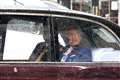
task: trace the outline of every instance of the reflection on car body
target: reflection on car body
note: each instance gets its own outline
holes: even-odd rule
[[[58,4],[47,1],[43,1],[39,0],[36,1],[32,0],[29,3],[24,0],[17,0],[17,2],[13,0],[7,0],[11,3],[9,5],[5,2],[0,0],[0,72],[0,78],[1,80],[5,79],[14,80],[18,79],[27,80],[57,80],[57,79],[61,80],[65,79],[66,80],[101,80],[101,79],[106,80],[119,80],[120,78],[120,33],[119,35],[120,28],[118,25],[111,22],[101,17],[100,17],[90,14],[70,10]],[[75,62],[77,61],[71,62],[61,62],[61,54],[64,53],[70,49],[72,49],[69,44],[69,41],[67,36],[66,29],[69,28],[68,25],[73,25],[77,27],[78,32],[81,36],[80,43],[79,47],[88,48],[91,50],[92,54],[92,61],[87,61],[80,62],[82,61]],[[71,56],[74,57],[74,55]]]

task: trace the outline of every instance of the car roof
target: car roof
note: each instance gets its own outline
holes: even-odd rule
[[[69,9],[65,7],[60,5],[60,4],[55,3],[57,2],[53,2],[45,0],[0,0],[0,9],[18,9],[27,10],[25,9],[30,10],[58,10],[56,11],[61,10],[69,10]]]
[[[90,16],[99,17],[92,14],[79,11],[71,10],[66,7],[63,6],[55,2],[50,1],[46,0],[0,0],[0,9],[4,10],[2,9],[9,10],[37,10],[52,11],[57,11],[61,12],[70,13],[81,14]]]
[[[45,11],[55,11],[65,13],[69,13],[84,15],[88,16],[95,17],[102,19],[106,20],[104,19],[106,18],[99,16],[98,16],[88,13],[79,11],[73,10],[68,9],[68,8],[61,5],[56,2],[45,0],[0,0],[0,10],[25,10],[23,11],[28,10],[35,10],[42,11],[40,10]]]

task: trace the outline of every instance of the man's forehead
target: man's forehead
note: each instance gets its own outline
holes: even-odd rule
[[[66,29],[67,31],[72,30],[77,30],[77,27],[73,25],[70,26],[66,28],[68,29]]]
[[[66,35],[74,35],[72,34],[77,35],[75,34],[79,35],[79,31],[75,29],[71,29],[66,31]]]
[[[76,29],[72,29],[65,31],[68,33],[73,33],[76,32],[74,33],[78,32]]]

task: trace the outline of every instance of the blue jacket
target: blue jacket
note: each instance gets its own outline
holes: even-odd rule
[[[74,47],[72,51],[70,51],[72,52],[68,54],[66,59],[65,62],[91,62],[92,60],[92,53],[90,49],[88,48]],[[62,53],[62,58],[64,56]]]

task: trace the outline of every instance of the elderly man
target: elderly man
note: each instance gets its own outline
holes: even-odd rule
[[[81,38],[80,33],[78,28],[77,30],[77,28],[73,26],[69,26],[67,30],[66,31],[68,41],[69,45],[69,48],[65,51],[63,53],[61,58],[61,62],[91,62],[92,61],[92,57],[91,50],[89,48],[81,47],[80,46]]]

